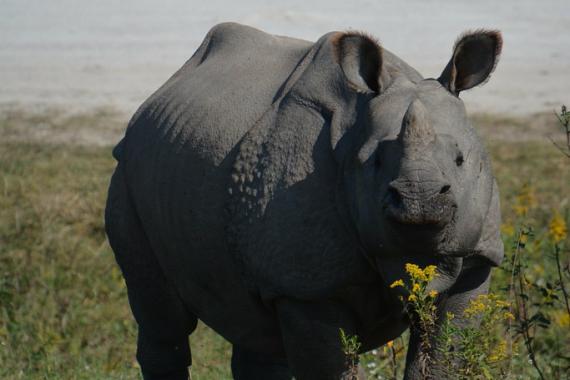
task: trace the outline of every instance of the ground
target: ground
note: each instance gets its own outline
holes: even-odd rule
[[[105,237],[103,225],[103,207],[108,183],[115,164],[111,156],[111,147],[122,135],[127,120],[125,115],[113,109],[101,108],[91,112],[73,113],[51,109],[32,112],[12,107],[0,113],[0,258],[0,379],[136,379],[140,375],[135,358],[135,325],[128,308],[125,286]],[[475,124],[489,146],[501,191],[504,220],[509,224],[517,217],[513,209],[524,183],[530,183],[537,197],[535,218],[538,226],[545,226],[553,210],[567,210],[570,179],[569,160],[554,148],[547,135],[561,137],[553,114],[540,114],[521,118],[474,115]],[[230,345],[204,325],[200,325],[190,341],[194,355],[193,379],[230,379],[229,361]],[[534,376],[522,354],[513,360],[514,376]],[[568,336],[568,328],[553,321],[549,336]],[[545,363],[552,360],[549,346],[541,348],[540,362]],[[506,277],[499,273],[494,288],[500,288]]]

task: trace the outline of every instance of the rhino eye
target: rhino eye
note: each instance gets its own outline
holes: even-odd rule
[[[462,153],[458,153],[457,158],[456,156],[455,162],[458,167],[463,165],[464,161],[464,157]]]

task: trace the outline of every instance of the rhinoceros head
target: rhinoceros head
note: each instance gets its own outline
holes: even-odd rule
[[[352,216],[356,224],[361,241],[369,253],[386,257],[406,253],[413,257],[440,256],[463,257],[473,251],[481,236],[485,218],[490,206],[493,190],[493,178],[488,157],[482,143],[468,120],[459,93],[486,81],[496,64],[501,47],[501,37],[498,31],[479,31],[462,36],[457,42],[451,59],[438,79],[412,79],[391,61],[387,51],[377,61],[378,65],[373,71],[363,64],[355,65],[349,62],[359,54],[353,53],[340,62],[348,79],[357,87],[372,94],[358,125],[353,145],[344,166],[344,186]],[[351,48],[353,52],[366,53],[364,49]]]

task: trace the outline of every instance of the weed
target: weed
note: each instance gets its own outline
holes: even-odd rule
[[[341,327],[339,331],[341,343],[346,362],[345,364],[349,371],[342,377],[347,380],[358,380],[358,375],[359,352],[361,345],[356,335],[352,335],[346,334],[344,330]]]

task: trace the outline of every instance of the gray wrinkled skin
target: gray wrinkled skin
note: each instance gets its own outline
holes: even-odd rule
[[[400,291],[387,286],[396,279],[405,278],[404,263],[437,264],[439,275],[429,286],[439,291],[438,313],[452,312],[459,316],[471,298],[488,291],[490,268],[501,263],[503,249],[498,230],[500,223],[498,192],[485,148],[468,121],[459,93],[485,81],[496,64],[502,44],[499,32],[481,30],[461,37],[439,79],[427,79],[364,34],[331,32],[314,43],[269,35],[249,27],[223,23],[213,28],[192,58],[141,106],[130,122],[125,137],[113,151],[118,163],[110,185],[105,222],[109,239],[127,283],[130,304],[139,327],[137,355],[145,379],[186,379],[191,362],[188,338],[199,318],[233,344],[232,369],[235,379],[339,379],[346,370],[338,328],[359,336],[364,351],[375,348],[400,335],[409,323],[399,299]],[[422,378],[416,331],[412,332],[405,379]],[[436,363],[430,372],[441,377]]]

